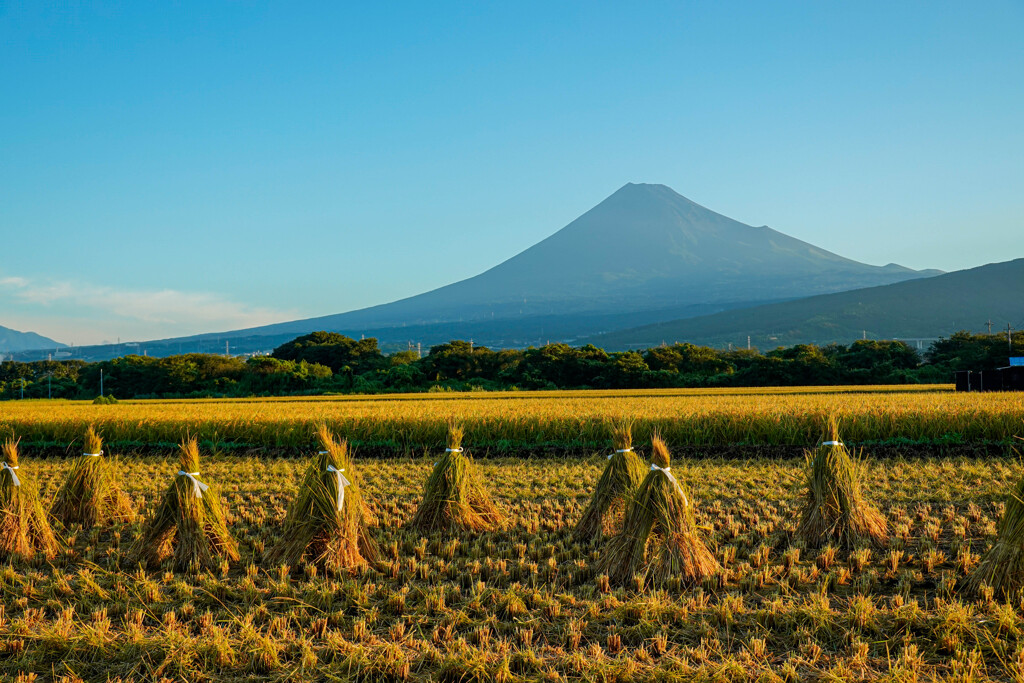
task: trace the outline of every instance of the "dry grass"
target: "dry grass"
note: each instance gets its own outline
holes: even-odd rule
[[[998,523],[997,537],[993,545],[980,561],[975,571],[970,578],[970,584],[973,590],[980,593],[987,585],[1008,599],[1016,596],[1024,586],[1024,477],[1021,477],[1013,488],[1006,500],[1004,512]]]
[[[684,484],[671,471],[669,450],[661,437],[652,438],[653,463],[627,508],[621,532],[610,540],[598,564],[598,571],[606,575],[617,585],[625,585],[641,575],[648,582],[663,586],[674,578],[686,585],[693,585],[711,576],[720,568],[712,552],[708,550],[698,528],[691,495]]]
[[[379,550],[367,527],[368,505],[362,495],[356,470],[349,458],[347,444],[344,440],[338,441],[326,426],[319,426],[317,433],[320,444],[320,450],[307,469],[284,523],[282,538],[269,555],[270,561],[296,567],[305,559],[332,571],[355,568],[379,560]]]
[[[85,432],[83,453],[74,460],[63,485],[55,496],[51,514],[67,527],[77,524],[87,529],[99,526],[106,526],[114,522],[130,521],[135,516],[135,510],[130,500],[122,490],[115,471],[109,460],[103,453],[103,441],[91,424]]]
[[[632,449],[632,422],[624,421],[612,426],[612,439],[614,451],[608,458],[604,471],[597,483],[589,502],[574,531],[574,536],[579,540],[585,542],[599,542],[604,535],[617,532],[622,515],[645,475],[644,464]]]
[[[356,458],[365,496],[380,521],[371,531],[382,550],[382,562],[340,574],[326,573],[307,557],[292,572],[264,563],[263,553],[279,536],[308,459],[205,456],[203,479],[218,482],[231,533],[239,540],[240,562],[194,573],[178,571],[170,563],[155,571],[140,571],[125,549],[133,536],[145,532],[142,520],[68,538],[71,549],[48,562],[15,560],[0,565],[0,680],[75,681],[169,680],[222,682],[263,679],[301,683],[329,680],[491,681],[700,680],[927,681],[1018,680],[1024,671],[1019,653],[1024,622],[1018,601],[966,590],[978,557],[994,542],[1005,496],[1021,476],[1019,462],[1007,457],[948,458],[936,452],[934,457],[889,461],[864,472],[863,485],[879,503],[892,531],[884,547],[836,555],[835,546],[812,550],[796,539],[804,472],[802,459],[691,460],[673,456],[673,472],[683,472],[699,502],[693,514],[724,569],[695,587],[608,586],[594,573],[594,547],[577,543],[570,532],[605,464],[594,459],[508,458],[476,460],[475,466],[511,519],[501,532],[454,531],[425,535],[408,528],[432,462],[417,458]],[[161,503],[169,472],[179,469],[168,451],[159,456],[119,452],[126,491],[149,519]],[[39,484],[44,501],[50,499],[63,478],[65,464],[23,447],[22,466]]]
[[[472,460],[463,452],[462,445],[464,433],[460,425],[449,423],[448,447],[435,464],[424,486],[422,500],[409,527],[424,532],[461,529],[479,531],[501,528],[506,522],[506,515],[491,497],[483,481],[475,470]]]
[[[821,445],[806,454],[807,466],[807,490],[798,535],[813,548],[833,542],[848,549],[863,543],[883,544],[887,537],[887,528],[885,520],[873,505],[864,498],[862,491],[863,459],[855,459],[841,441],[837,420],[832,416],[828,421]]]
[[[56,556],[62,545],[53,531],[39,497],[37,488],[30,475],[19,466],[18,441],[9,438],[2,445],[3,466],[0,470],[0,558],[7,560],[22,560],[33,559],[38,554],[48,559]]]
[[[214,569],[219,567],[222,561],[237,561],[239,557],[237,544],[228,529],[216,489],[201,480],[198,443],[193,436],[180,444],[180,469],[174,476],[147,528],[136,543],[132,555],[142,564],[151,567],[159,566],[164,560],[172,558],[174,567],[180,570]]]

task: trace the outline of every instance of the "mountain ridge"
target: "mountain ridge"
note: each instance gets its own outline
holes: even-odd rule
[[[552,340],[573,342],[583,336],[716,312],[937,275],[940,271],[917,271],[892,263],[881,267],[860,263],[766,226],[752,227],[704,207],[663,185],[628,183],[563,227],[535,244],[477,275],[396,301],[346,312],[254,327],[146,342],[151,353],[173,353],[175,349],[223,347],[227,340],[237,352],[265,350],[268,344],[321,329],[356,336],[371,334],[386,344],[447,341],[458,334],[492,346],[523,346]],[[118,353],[115,348],[92,347],[99,353]]]
[[[43,349],[50,349],[65,348],[64,344],[33,332],[23,332],[0,326],[0,354],[5,353],[32,351]]]
[[[637,327],[589,337],[584,341],[612,349],[650,346],[678,341],[715,346],[745,343],[748,334],[756,347],[766,348],[797,343],[848,343],[864,336],[875,339],[933,339],[963,330],[980,331],[988,319],[1004,325],[1009,321],[1016,329],[1024,325],[1024,257],[925,278],[783,302]]]
[[[567,313],[635,311],[749,300],[776,300],[887,283],[911,278],[932,276],[942,271],[917,271],[895,264],[872,266],[849,259],[767,227],[752,227],[703,207],[663,185],[628,183],[603,201],[545,239],[480,274],[411,297],[348,312],[220,333],[218,337],[293,332],[300,334],[317,329],[352,329],[563,314]],[[750,272],[752,265],[761,266],[755,284]]]

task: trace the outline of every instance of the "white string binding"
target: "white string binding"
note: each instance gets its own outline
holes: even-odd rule
[[[16,474],[14,470],[19,469],[19,466],[12,466],[5,461],[0,469],[1,470],[6,470],[10,471],[10,472],[14,486],[20,487],[20,481]]]
[[[633,450],[631,446],[630,448],[614,450],[616,451],[612,454],[608,455],[606,459],[611,460],[614,456],[616,454],[621,453],[632,452]]]
[[[328,465],[327,472],[335,474],[337,483],[337,509],[340,513],[343,507],[344,497],[344,488],[350,485],[352,483],[343,475],[344,469],[337,469],[332,465]]]
[[[653,463],[650,466],[651,472],[656,470],[662,472],[670,481],[675,487],[683,499],[686,506],[690,506],[688,500],[679,483],[670,471],[670,467],[663,468]]]
[[[100,452],[96,453],[89,453],[83,452],[82,456],[98,457],[102,456],[105,452],[101,450]]]
[[[179,470],[176,476],[185,476],[191,480],[196,498],[202,498],[202,493],[210,488],[208,485],[198,480],[197,478],[200,473],[198,472],[191,473]]]
[[[826,441],[828,442],[824,442],[820,445],[825,446],[841,446],[845,445],[842,442],[838,441]]]
[[[446,448],[446,452],[449,453],[462,453],[463,451],[464,450],[460,447],[454,449],[450,448]]]

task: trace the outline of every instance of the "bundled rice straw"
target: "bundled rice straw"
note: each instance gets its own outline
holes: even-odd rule
[[[972,590],[978,590],[982,584],[986,584],[996,590],[1000,595],[1010,598],[1024,586],[1024,476],[1016,484],[1007,501],[1003,515],[998,524],[995,544],[984,556],[970,577],[969,585]]]
[[[194,436],[180,444],[180,469],[174,477],[146,531],[134,546],[132,554],[141,563],[154,567],[173,554],[174,566],[182,571],[201,567],[209,569],[217,568],[223,558],[235,562],[239,559],[237,544],[230,534],[221,508],[217,491],[200,480],[198,443]]]
[[[503,527],[506,522],[505,515],[491,498],[479,477],[472,467],[472,462],[463,452],[461,445],[464,432],[461,426],[449,423],[449,446],[436,463],[426,482],[423,497],[415,515],[409,524],[411,528],[426,531],[451,529],[488,530]]]
[[[0,558],[28,560],[39,553],[48,559],[53,558],[62,547],[53,531],[38,496],[38,491],[34,483],[20,470],[18,462],[18,441],[9,438],[2,446],[3,463],[0,467]]]
[[[613,427],[612,440],[616,451],[608,457],[608,462],[596,486],[595,490],[574,531],[575,539],[583,541],[598,541],[606,531],[605,526],[608,521],[617,517],[619,511],[624,511],[628,501],[644,478],[646,469],[642,461],[632,450],[632,423],[623,423]]]
[[[367,530],[366,504],[361,494],[357,476],[348,457],[347,441],[337,441],[325,425],[318,426],[318,435],[322,448],[306,471],[297,496],[291,506],[285,519],[283,540],[269,553],[270,560],[296,567],[305,558],[332,570],[355,567],[379,560],[379,548]]]
[[[813,547],[834,543],[849,549],[864,541],[879,544],[887,539],[887,525],[883,516],[863,497],[861,489],[862,461],[854,458],[840,440],[838,426],[834,417],[830,416],[823,441],[813,453],[806,451],[807,469],[807,495],[797,534]]]
[[[83,528],[102,526],[115,521],[131,521],[134,517],[134,510],[131,499],[121,490],[109,461],[103,455],[103,441],[91,425],[85,433],[83,453],[74,462],[67,478],[57,493],[51,513],[66,526],[79,523]]]
[[[677,577],[689,583],[696,583],[718,571],[719,564],[702,539],[697,526],[691,498],[683,483],[671,473],[669,451],[664,441],[656,434],[652,439],[653,461],[625,515],[621,533],[610,540],[606,551],[599,561],[599,571],[608,575],[610,581],[620,585],[625,584],[638,574],[644,574],[653,584],[662,584],[671,577]]]

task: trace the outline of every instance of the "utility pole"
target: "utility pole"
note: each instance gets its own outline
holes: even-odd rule
[[[992,333],[992,327],[993,323],[990,318],[985,324],[987,325],[988,334],[991,335]]]
[[[100,395],[103,396],[104,394],[104,383],[103,370],[101,367],[100,372]]]
[[[47,375],[48,383],[48,399],[52,399],[52,389],[51,385],[52,375],[52,371],[51,373]]]
[[[25,379],[21,377],[21,391],[20,398],[24,400],[24,393]]]
[[[1007,333],[1008,347],[1009,353],[1012,357],[1013,350],[1012,341],[1012,333],[1013,329],[1009,322],[1007,325]]]
[[[422,357],[422,351],[421,342],[417,342],[417,355],[420,360]]]
[[[751,338],[749,334],[747,337],[747,350],[750,350],[751,348]]]
[[[866,340],[866,330],[862,330],[862,340]]]
[[[225,341],[225,354],[226,356],[230,356],[229,349],[229,341]]]

